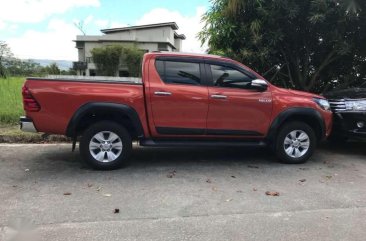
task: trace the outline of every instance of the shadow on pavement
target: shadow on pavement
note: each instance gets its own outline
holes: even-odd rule
[[[231,148],[180,148],[158,148],[136,147],[134,150],[131,160],[132,165],[143,165],[147,164],[152,165],[163,165],[171,163],[178,164],[192,164],[205,162],[211,164],[234,163],[246,163],[269,164],[276,161],[271,152],[265,148],[237,148],[239,147]]]
[[[327,141],[321,144],[319,149],[323,149],[331,152],[335,154],[340,154],[361,155],[365,155],[366,157],[366,142],[362,141],[349,141],[342,143],[334,143]]]
[[[273,154],[266,148],[241,148],[237,147],[213,148],[170,148],[146,147],[134,146],[127,168],[134,167],[138,168],[145,167],[174,166],[182,166],[187,165],[192,166],[201,164],[208,165],[234,165],[238,164],[245,165],[277,165],[281,166],[282,164],[277,162],[277,161]],[[80,170],[77,166],[78,164],[81,169],[90,169],[82,161],[78,148],[73,152],[70,150],[64,148],[55,150],[50,148],[51,149],[39,154],[39,158],[33,158],[38,163],[34,163],[37,165],[48,162],[47,166],[63,166],[62,168],[76,168]]]
[[[225,167],[242,165],[246,166],[282,168],[289,165],[279,163],[273,153],[266,148],[233,147],[205,148],[200,147],[194,148],[158,148],[133,146],[134,148],[128,164],[126,167],[135,169],[146,168],[173,167],[196,166],[198,168],[204,166],[220,166]],[[61,149],[47,151],[39,155],[39,158],[35,158],[37,167],[40,163],[46,169],[58,168],[60,170],[69,168],[91,170],[87,165],[82,162],[78,149],[73,152],[70,150],[63,148]],[[335,145],[329,142],[325,142],[320,145],[313,157],[306,164],[293,165],[297,168],[304,166],[308,168],[319,164],[323,162],[324,155],[329,151],[333,154],[352,155],[366,155],[366,143],[358,142],[348,142],[342,145]]]

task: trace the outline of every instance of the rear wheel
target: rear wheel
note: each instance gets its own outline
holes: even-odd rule
[[[80,142],[80,152],[85,162],[93,168],[101,170],[109,170],[119,168],[125,164],[129,156],[132,149],[132,143],[130,135],[125,128],[111,121],[102,121],[90,126],[84,133]]]
[[[316,146],[316,137],[314,131],[310,126],[305,123],[301,122],[291,122],[284,125],[280,130],[277,136],[275,149],[277,157],[279,158],[281,162],[292,164],[297,164],[306,162],[312,155]]]

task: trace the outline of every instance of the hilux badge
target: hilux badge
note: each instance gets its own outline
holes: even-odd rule
[[[259,99],[259,102],[264,103],[270,103],[273,101],[270,99]]]

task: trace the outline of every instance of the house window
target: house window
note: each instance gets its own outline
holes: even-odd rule
[[[168,51],[168,44],[166,43],[158,43],[158,50],[161,51]]]
[[[89,75],[92,76],[96,76],[96,70],[94,69],[90,69],[89,71]]]
[[[82,42],[77,41],[76,44],[76,48],[81,49],[83,49],[85,45],[85,44],[86,43]]]

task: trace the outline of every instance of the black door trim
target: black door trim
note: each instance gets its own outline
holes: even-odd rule
[[[173,135],[218,135],[239,136],[262,136],[264,135],[260,133],[255,131],[245,130],[235,130],[215,129],[209,129],[187,128],[166,127],[156,127],[156,131],[160,134]]]
[[[203,135],[205,131],[205,129],[191,128],[185,128],[167,127],[156,127],[156,131],[160,134],[175,135]]]
[[[208,129],[207,131],[207,135],[224,135],[241,136],[262,136],[262,134],[255,131],[243,130],[233,130],[215,129]]]
[[[143,139],[145,140],[140,140],[140,145],[142,146],[161,147],[236,147],[263,147],[267,145],[264,141],[260,140],[242,141],[220,140],[173,140],[169,140],[159,139],[161,140]]]

